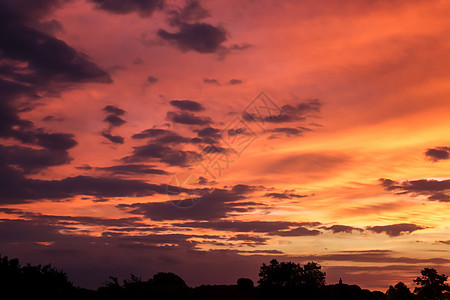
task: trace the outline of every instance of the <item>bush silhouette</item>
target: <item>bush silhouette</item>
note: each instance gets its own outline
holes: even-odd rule
[[[165,273],[161,272],[154,275],[151,279],[144,281],[139,277],[131,274],[129,279],[123,280],[123,284],[120,284],[117,277],[110,277],[109,281],[105,282],[103,286],[98,289],[99,295],[104,299],[133,299],[148,298],[150,297],[158,299],[181,299],[189,294],[189,289],[182,278],[173,273]]]
[[[254,284],[252,280],[248,278],[239,278],[237,281],[237,285],[240,290],[247,290],[252,289],[254,288]]]
[[[153,278],[151,282],[152,287],[163,289],[182,289],[187,288],[187,286],[183,279],[177,275],[173,273],[167,273],[159,272],[153,276]]]

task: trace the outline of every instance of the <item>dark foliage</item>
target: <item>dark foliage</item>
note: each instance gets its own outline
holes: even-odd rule
[[[260,288],[284,288],[303,287],[316,288],[324,286],[326,273],[320,271],[321,266],[314,262],[310,262],[302,267],[298,264],[291,262],[283,262],[279,263],[276,259],[271,260],[269,265],[264,264],[261,266],[259,275],[261,279],[258,281]]]
[[[386,292],[387,300],[409,300],[413,299],[413,294],[406,285],[402,282],[398,282],[395,286],[392,286],[392,284]]]
[[[450,289],[449,285],[445,283],[449,276],[438,274],[437,270],[432,268],[424,268],[421,272],[421,276],[418,277],[413,281],[419,286],[415,288],[414,292],[417,293],[418,299],[431,300],[435,300],[448,299]]]
[[[216,299],[250,300],[267,299],[349,300],[439,300],[450,299],[449,286],[445,283],[448,276],[438,274],[435,269],[425,268],[414,282],[418,285],[413,294],[404,283],[400,282],[394,286],[390,286],[386,293],[362,289],[358,286],[345,284],[325,285],[325,274],[317,263],[310,262],[303,266],[292,262],[279,262],[275,259],[271,261],[269,265],[263,264],[260,269],[259,287],[255,287],[252,280],[248,278],[239,278],[236,285],[204,285],[194,288],[188,287],[182,278],[173,273],[158,273],[148,280],[143,280],[138,276],[131,274],[129,278],[120,282],[117,277],[112,277],[95,291],[75,287],[64,272],[56,269],[50,265],[33,266],[29,264],[21,266],[18,260],[0,256],[0,299],[22,299],[33,298],[56,299],[187,299],[197,300]]]
[[[18,259],[8,259],[8,257],[0,257],[0,287],[1,295],[14,295],[14,299],[25,299],[28,297],[34,297],[37,295],[41,295],[50,298],[67,298],[75,294],[75,289],[65,273],[54,268],[50,265],[44,265],[32,266],[28,263],[25,267],[20,265]]]
[[[241,278],[237,280],[237,285],[240,290],[249,290],[254,288],[254,284],[252,280],[248,278]]]
[[[142,281],[141,278],[131,274],[130,278],[123,281],[123,284],[120,284],[118,278],[114,277],[110,277],[110,281],[105,282],[104,286],[100,287],[97,291],[101,299],[142,299],[149,295],[152,295],[152,299],[186,299],[186,297],[190,296],[191,291],[187,286],[183,279],[172,273],[160,273],[154,274],[153,278],[146,281]]]

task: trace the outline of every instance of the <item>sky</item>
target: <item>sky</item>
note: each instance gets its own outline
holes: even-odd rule
[[[147,279],[157,272],[175,272],[191,286],[203,284],[232,284],[244,276],[257,282],[259,267],[274,258],[304,264],[314,260],[322,266],[329,284],[342,282],[385,291],[389,285],[403,280],[410,288],[423,267],[434,267],[441,273],[450,273],[450,174],[450,100],[450,59],[450,3],[442,0],[391,1],[271,0],[178,0],[0,0],[0,253],[25,263],[50,264],[67,272],[74,284],[95,289],[112,275],[125,280],[131,273]]]

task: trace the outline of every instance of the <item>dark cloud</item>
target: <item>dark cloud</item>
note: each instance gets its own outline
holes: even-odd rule
[[[145,174],[149,174],[164,175],[169,174],[165,171],[160,169],[157,169],[152,166],[145,165],[139,164],[130,164],[126,165],[118,165],[107,167],[100,167],[95,169],[105,171],[118,175],[126,175]]]
[[[417,193],[426,192],[435,192],[444,191],[450,188],[450,180],[443,180],[441,181],[433,179],[430,180],[426,179],[412,180],[408,181],[404,181],[400,183],[387,179],[381,179],[382,184],[388,190],[398,190],[406,192],[419,192]]]
[[[105,131],[109,132],[107,133],[112,133],[110,132],[112,128],[113,127],[119,127],[126,123],[127,122],[118,116],[120,116],[125,114],[125,110],[122,109],[116,106],[111,105],[107,105],[103,110],[109,113],[105,119],[102,121],[109,123],[109,129]]]
[[[209,126],[201,129],[194,129],[193,132],[196,132],[198,137],[193,138],[189,141],[193,144],[206,144],[207,146],[211,146],[219,143],[221,136],[222,131],[216,128],[214,128]]]
[[[109,130],[106,130],[102,132],[101,135],[110,141],[115,144],[124,144],[124,138],[122,136],[116,135],[112,135]]]
[[[267,132],[272,133],[269,138],[271,139],[278,138],[285,136],[287,137],[296,136],[302,136],[304,132],[308,131],[312,131],[312,129],[304,127],[280,127],[282,128],[278,128],[268,129]]]
[[[131,138],[138,139],[151,138],[164,136],[176,134],[175,132],[163,129],[151,128],[153,129],[147,129],[138,134],[134,134]]]
[[[197,183],[199,185],[213,185],[217,183],[215,181],[211,181],[204,177],[200,176]]]
[[[364,229],[350,226],[342,225],[322,226],[321,222],[297,222],[275,221],[270,222],[266,221],[241,221],[219,220],[215,220],[212,218],[207,222],[194,222],[176,223],[172,225],[179,227],[198,228],[204,228],[222,231],[227,231],[245,233],[251,232],[258,233],[264,233],[270,236],[314,236],[319,235],[323,232],[319,229],[322,229],[331,231],[335,234],[340,233],[347,233],[351,234],[353,231],[364,232]],[[377,233],[385,233],[392,237],[398,236],[402,234],[410,233],[417,230],[426,229],[424,227],[413,224],[395,224],[393,225],[367,227],[365,230]],[[207,218],[202,219],[207,221]]]
[[[128,180],[111,177],[100,177],[82,176],[70,177],[59,180],[48,180],[30,179],[26,178],[18,171],[10,167],[4,166],[0,168],[0,177],[4,179],[0,183],[0,202],[4,204],[9,203],[20,203],[42,199],[55,200],[60,200],[69,198],[79,195],[84,195],[100,197],[135,197],[150,196],[156,193],[163,194],[167,192],[167,185],[162,185],[150,184],[143,181],[135,180]]]
[[[449,192],[450,188],[450,180],[441,180],[441,181],[433,179],[430,180],[426,179],[422,179],[406,181],[399,182],[389,179],[381,178],[379,180],[381,184],[386,190],[390,191],[394,191],[398,194],[409,194],[414,196],[421,195],[427,196],[429,201],[450,202],[450,197],[447,193]]]
[[[242,253],[253,253],[270,254],[281,254],[285,253],[279,250],[240,250],[237,252]]]
[[[299,228],[302,227],[318,226],[322,223],[316,222],[297,222],[275,221],[242,221],[220,220],[204,222],[195,222],[175,223],[174,226],[182,227],[195,228],[204,228],[222,231],[241,232],[246,233],[250,232],[261,233],[270,233],[273,235],[277,235],[278,232],[289,230],[293,227]]]
[[[184,23],[193,22],[197,22],[201,20],[210,16],[209,12],[201,5],[200,1],[196,0],[187,0],[185,6],[181,8],[175,9],[168,11],[168,19],[169,23],[173,26],[179,26]]]
[[[202,81],[205,83],[210,84],[220,85],[221,84],[217,81],[219,80],[214,79],[210,79],[206,78]]]
[[[361,251],[342,251],[334,253],[322,255],[314,255],[307,258],[316,261],[342,261],[357,262],[390,263],[413,264],[422,264],[429,263],[438,264],[445,263],[449,259],[437,258],[426,259],[420,258],[402,257],[396,256],[395,252],[388,250],[365,250]]]
[[[300,103],[296,105],[285,105],[281,107],[281,111],[276,115],[265,116],[261,117],[254,113],[243,112],[242,117],[247,121],[258,122],[281,123],[298,121],[302,121],[306,119],[306,117],[319,113],[322,105],[318,99],[312,99]]]
[[[158,78],[153,76],[148,76],[147,78],[147,82],[149,82],[151,84],[158,82]]]
[[[96,8],[100,9],[116,14],[126,14],[134,12],[138,13],[139,16],[143,17],[147,17],[151,15],[155,11],[163,8],[164,4],[164,0],[125,0],[127,1],[119,0],[88,0],[94,3]]]
[[[123,158],[122,160],[128,163],[132,163],[152,160],[153,159],[157,159],[158,161],[166,163],[173,166],[186,166],[191,160],[195,158],[200,159],[200,155],[193,151],[188,151],[173,149],[167,146],[162,145],[160,144],[151,143],[142,146],[134,147],[133,153],[129,156]]]
[[[228,49],[233,50],[237,50],[239,51],[244,50],[249,48],[254,47],[254,46],[248,43],[244,43],[242,44],[234,44]]]
[[[397,224],[381,226],[372,226],[365,228],[369,231],[371,231],[377,233],[386,233],[389,237],[394,237],[398,236],[402,234],[408,234],[418,230],[426,229],[426,227],[418,226],[420,225],[405,223],[401,223],[403,224]]]
[[[197,130],[197,129],[193,131],[198,133],[197,134],[197,135],[202,138],[209,138],[215,140],[221,139],[220,138],[220,136],[221,130],[211,127],[207,127]]]
[[[170,103],[171,105],[180,109],[194,112],[198,112],[204,110],[204,107],[199,103],[195,101],[189,100],[171,100]]]
[[[450,202],[450,195],[443,193],[434,193],[428,197],[428,200],[432,201],[445,202]]]
[[[320,112],[320,111],[322,104],[319,100],[320,99],[313,99],[306,101],[299,104],[295,107],[296,112],[305,115],[309,113],[316,113]]]
[[[36,137],[37,137],[37,144],[47,149],[57,151],[62,151],[70,149],[74,147],[78,144],[74,139],[74,134],[56,133],[38,133]]]
[[[234,85],[242,84],[243,82],[242,80],[238,79],[231,79],[230,81],[229,79],[229,84]]]
[[[183,51],[187,51],[192,50],[201,53],[212,53],[216,52],[221,48],[221,44],[227,40],[227,35],[225,29],[219,26],[218,27],[205,23],[196,23],[192,24],[182,23],[178,25],[179,32],[171,33],[162,29],[158,30],[157,35],[162,39],[170,42]]]
[[[225,153],[228,151],[225,148],[213,145],[209,145],[204,148],[203,147],[203,152],[206,153],[210,154],[215,153]]]
[[[270,232],[269,235],[274,235],[287,237],[294,236],[316,236],[321,234],[321,232],[320,231],[315,229],[311,230],[307,228],[303,227],[297,227],[292,229],[286,230],[282,230]]]
[[[35,242],[40,242],[53,241],[62,238],[58,232],[59,228],[58,227],[38,222],[23,220],[10,220],[0,219],[0,227],[2,231],[2,234],[0,238],[0,243],[12,243]]]
[[[327,227],[325,226],[321,228],[332,231],[334,233],[349,233],[349,234],[355,231],[363,232],[363,229],[350,226],[342,225],[334,225]]]
[[[126,113],[126,111],[116,106],[111,105],[107,105],[107,106],[102,109],[110,114],[106,115],[108,116],[102,121],[109,123],[109,127],[101,132],[101,135],[110,141],[114,144],[123,144],[125,139],[121,136],[112,134],[112,131],[114,127],[119,127],[126,123],[127,122],[120,117]]]
[[[192,141],[192,139],[181,136],[176,133],[172,133],[164,135],[163,135],[157,138],[155,138],[154,137],[153,142],[165,144],[174,144],[187,143],[191,143]]]
[[[432,148],[428,149],[425,153],[426,157],[432,161],[436,162],[440,160],[448,160],[450,157],[450,147],[435,147],[437,148]]]
[[[205,189],[201,189],[201,195],[190,195],[186,198],[174,199],[173,201],[145,203],[137,203],[130,205],[123,204],[117,207],[129,211],[129,213],[141,215],[156,221],[169,220],[215,220],[226,217],[232,213],[239,212],[247,212],[254,209],[246,203],[238,202],[246,198],[244,193],[240,190],[215,189],[211,190]],[[196,201],[195,209],[182,209],[175,207],[174,203],[178,203],[184,201]],[[195,199],[190,198],[195,196]]]
[[[263,188],[264,187],[259,186],[255,186],[243,184],[236,184],[238,185],[234,185],[231,189],[232,192],[237,194],[244,195],[252,193]]]
[[[154,128],[145,130],[131,137],[135,139],[148,139],[147,144],[145,145],[134,147],[133,153],[129,156],[123,158],[123,161],[130,163],[146,161],[151,160],[155,160],[166,163],[170,165],[185,166],[194,160],[198,161],[202,159],[202,155],[194,151],[187,151],[180,147],[180,144],[190,144],[197,145],[199,149],[205,148],[217,142],[214,128],[207,127],[200,130],[193,130],[201,137],[195,137],[193,138],[181,136],[175,132],[170,130]],[[220,147],[216,149],[220,151]],[[206,143],[208,146],[204,146]],[[210,150],[209,148],[205,150]]]
[[[62,122],[66,120],[62,117],[55,116],[51,115],[48,115],[46,116],[42,119],[42,121],[49,122],[55,121],[58,122]]]
[[[227,239],[231,241],[241,241],[246,242],[252,245],[265,245],[268,240],[268,238],[257,236],[245,234],[238,234],[234,236]]]
[[[233,129],[228,129],[227,132],[229,136],[235,136],[241,134],[247,134],[247,128],[231,128]]]
[[[293,193],[286,192],[282,193],[278,193],[272,192],[274,193],[267,193],[266,192],[265,197],[269,197],[277,199],[285,199],[302,198],[307,197],[307,195],[301,195]]]
[[[99,226],[116,227],[122,228],[124,227],[129,228],[133,227],[137,230],[143,229],[148,230],[154,229],[154,227],[150,225],[143,223],[141,218],[136,217],[120,218],[115,219],[107,218],[84,216],[71,216],[49,215],[45,215],[38,213],[24,212],[20,211],[16,211],[15,214],[29,221],[34,222],[41,224],[57,226],[62,229],[69,230],[75,225],[94,226]]]
[[[167,115],[167,119],[175,123],[183,124],[188,125],[202,125],[202,126],[211,124],[212,120],[208,117],[200,117],[188,112],[168,112]]]
[[[109,123],[111,126],[118,127],[126,123],[127,122],[118,116],[110,114],[102,121]]]
[[[76,50],[63,41],[53,36],[51,30],[41,22],[42,18],[48,17],[53,10],[69,1],[37,1],[29,2],[4,0],[0,2],[0,99],[0,137],[7,138],[13,138],[27,144],[42,147],[46,150],[33,149],[24,147],[2,148],[8,153],[5,165],[2,165],[2,172],[9,173],[14,173],[7,165],[9,163],[20,168],[26,173],[36,172],[50,166],[65,164],[71,162],[67,151],[77,145],[73,135],[65,133],[49,133],[41,128],[35,128],[33,123],[18,117],[21,112],[28,111],[41,104],[44,95],[59,96],[60,92],[77,84],[85,82],[93,82],[112,83],[109,74],[90,61],[87,55]],[[58,120],[53,117],[47,116],[44,121]],[[24,105],[24,109],[19,109],[20,105]],[[21,179],[21,174],[15,176]],[[9,178],[13,181],[17,178]]]
[[[91,170],[94,168],[87,164],[83,164],[85,165],[75,167],[76,169],[88,171],[86,170]]]
[[[392,190],[396,188],[400,188],[401,187],[396,184],[398,184],[397,182],[390,179],[382,178],[381,178],[378,180],[383,187],[387,190]]]
[[[45,149],[38,149],[20,146],[11,146],[7,147],[1,146],[0,150],[3,156],[0,160],[0,165],[7,169],[7,165],[12,165],[21,169],[26,173],[35,173],[49,167],[66,164],[71,161],[67,151],[77,145],[77,142],[72,134],[60,133],[50,133],[46,132],[42,129],[36,129],[31,122],[22,120],[18,116],[18,111],[11,102],[20,95],[24,95],[23,86],[17,83],[9,83],[0,79],[0,97],[2,97],[0,104],[0,117],[3,117],[0,122],[0,136],[5,137],[12,137],[24,143],[42,147]],[[26,86],[25,90],[29,89]]]
[[[1,58],[8,58],[1,63],[3,64],[0,72],[3,78],[8,78],[17,82],[25,83],[38,88],[57,88],[49,86],[58,83],[97,82],[103,82],[110,83],[112,80],[107,73],[88,60],[86,55],[77,51],[62,41],[46,33],[39,31],[31,27],[37,20],[29,21],[36,16],[31,15],[39,12],[31,10],[28,12],[24,12],[30,8],[23,6],[20,12],[11,10],[11,0],[8,4],[0,3],[0,26],[2,29],[0,32],[0,42]],[[27,62],[27,67],[17,64],[18,61]],[[15,5],[15,10],[19,7]]]
[[[0,165],[12,165],[21,168],[26,173],[35,173],[52,166],[64,165],[70,163],[71,159],[66,151],[60,151],[38,150],[33,148],[18,146],[6,146],[0,145]]]
[[[320,112],[320,109],[322,105],[318,99],[313,99],[301,103],[295,106],[289,105],[284,105],[281,109],[280,115],[273,118],[266,118],[266,122],[287,122],[299,120],[303,120],[310,114],[316,113]]]
[[[104,107],[103,110],[113,115],[118,116],[124,115],[126,113],[125,110],[122,109],[116,106],[112,105],[108,105]]]
[[[18,215],[23,213],[23,211],[19,209],[5,208],[0,208],[0,212],[7,214],[14,214]]]
[[[37,0],[29,3],[25,10],[24,5],[25,0],[2,0],[1,5],[4,5],[4,8],[10,16],[6,21],[15,20],[19,20],[22,22],[37,22],[43,17],[47,16],[57,8],[62,7],[66,3],[72,0]]]
[[[16,137],[22,134],[22,131],[26,130],[32,127],[33,124],[29,121],[21,120],[19,116],[19,110],[15,106],[13,102],[22,96],[33,97],[37,97],[31,87],[15,82],[7,81],[0,78],[0,97],[3,99],[0,102],[0,137],[6,138],[11,137]]]
[[[285,133],[287,135],[301,135],[303,131],[296,128],[289,128],[285,127],[283,128],[275,128],[271,130],[271,132],[278,133]]]
[[[166,152],[170,151],[170,148],[164,146],[159,144],[150,144],[142,146],[134,147],[133,157],[137,159],[139,158],[143,159],[150,158],[163,158],[166,153]]]
[[[13,133],[13,137],[25,143],[29,144],[33,144],[44,147],[49,150],[59,151],[63,151],[68,150],[74,147],[78,144],[74,138],[74,134],[58,133],[49,133],[45,132],[41,129],[30,128],[30,130],[23,130],[17,131]]]

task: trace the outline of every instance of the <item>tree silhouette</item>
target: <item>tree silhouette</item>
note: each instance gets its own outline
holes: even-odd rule
[[[187,286],[183,279],[177,275],[173,273],[169,272],[168,273],[160,272],[153,276],[151,283],[153,287],[156,287],[164,289],[183,289],[187,287]]]
[[[307,286],[310,287],[320,287],[325,285],[325,279],[326,273],[321,271],[321,266],[320,266],[315,262],[308,262],[303,268],[303,273],[302,271],[301,278],[302,284]]]
[[[404,283],[398,282],[395,286],[391,285],[385,293],[363,289],[356,285],[343,284],[341,278],[339,284],[325,285],[325,272],[321,272],[321,266],[314,262],[309,262],[303,266],[293,262],[279,262],[274,258],[267,266],[264,262],[260,268],[258,286],[254,287],[252,280],[248,278],[239,278],[236,285],[202,285],[194,288],[188,287],[182,278],[173,273],[158,272],[151,278],[145,281],[133,274],[127,279],[120,282],[117,277],[112,277],[96,290],[92,290],[74,287],[64,272],[56,269],[50,265],[31,265],[21,266],[18,260],[0,256],[0,299],[7,297],[14,299],[43,298],[48,299],[120,300],[125,299],[144,299],[199,300],[209,299],[222,300],[230,299],[239,300],[270,300],[275,299],[292,300],[303,299],[326,300],[437,300],[450,299],[450,286],[446,283],[448,276],[439,273],[433,268],[425,268],[421,271],[421,275],[413,280],[417,285],[414,291],[417,295],[413,294]]]
[[[422,276],[420,276],[413,280],[419,286],[415,288],[414,292],[416,293],[420,299],[431,300],[439,300],[444,299],[444,292],[450,291],[449,285],[445,283],[449,276],[438,274],[437,270],[433,268],[424,268],[421,272]]]
[[[260,268],[260,274],[259,272],[260,279],[258,282],[260,287],[265,288],[270,287],[281,288],[306,287],[319,287],[325,285],[325,273],[320,271],[321,267],[315,262],[310,262],[302,268],[300,265],[293,262],[283,262],[279,263],[276,259],[271,260],[269,265],[263,264]]]
[[[398,282],[395,286],[390,285],[388,289],[386,292],[387,300],[408,300],[413,299],[413,294],[406,285],[402,282]]]
[[[276,259],[271,260],[269,265],[264,264],[260,267],[260,271],[259,273],[260,279],[258,282],[260,287],[265,287],[263,288],[272,287],[295,287],[300,285],[301,279],[302,267],[298,264],[291,262],[283,262],[279,263]]]
[[[68,279],[67,274],[54,268],[50,264],[46,265],[42,265],[32,266],[28,264],[22,267],[17,259],[8,259],[8,257],[0,257],[0,291],[4,294],[10,294],[15,296],[15,298],[20,298],[32,296],[59,297],[67,297],[67,295],[74,293],[75,289],[73,285]]]

